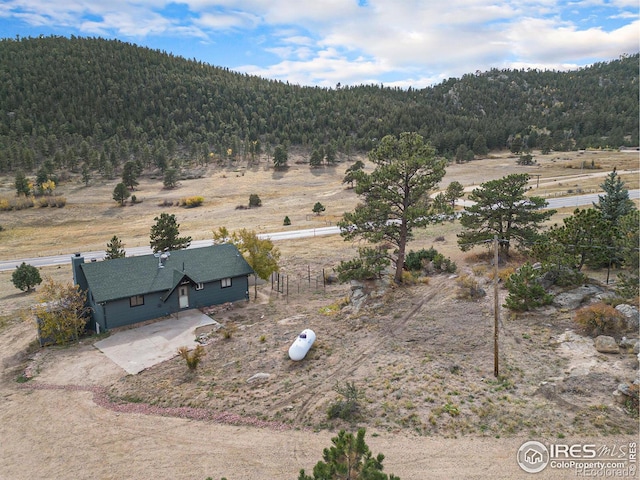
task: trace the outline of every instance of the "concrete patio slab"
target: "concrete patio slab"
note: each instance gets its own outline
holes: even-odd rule
[[[95,346],[114,362],[130,374],[136,374],[159,363],[166,361],[176,356],[179,347],[186,346],[191,349],[197,345],[196,338],[196,329],[216,322],[195,308],[175,314],[167,319],[143,326],[113,333],[107,338],[95,343]]]

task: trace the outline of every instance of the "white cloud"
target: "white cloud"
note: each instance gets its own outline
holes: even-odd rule
[[[638,0],[584,0],[564,3],[553,0],[515,0],[499,2],[492,0],[370,0],[361,8],[356,0],[180,0],[112,0],[105,2],[90,0],[4,0],[0,6],[0,17],[12,17],[37,27],[51,26],[75,29],[82,33],[139,40],[164,37],[192,39],[223,45],[226,33],[255,37],[252,59],[277,58],[272,64],[228,66],[232,69],[297,83],[331,86],[337,83],[378,83],[387,78],[398,79],[384,84],[404,86],[424,86],[445,78],[479,70],[525,66],[559,69],[579,67],[586,62],[616,58],[620,54],[638,52]],[[182,13],[180,17],[166,15],[168,11]],[[189,52],[173,52],[191,59]],[[616,21],[605,27],[605,17]]]
[[[254,15],[246,12],[237,11],[220,13],[216,12],[210,13],[202,13],[195,23],[203,28],[216,30],[239,29],[252,29],[260,23],[258,18]]]

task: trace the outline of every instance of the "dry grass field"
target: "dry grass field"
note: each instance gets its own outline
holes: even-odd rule
[[[0,355],[5,370],[0,383],[0,435],[3,439],[0,468],[12,478],[148,478],[150,469],[157,478],[295,478],[301,466],[310,471],[336,429],[366,426],[373,453],[385,453],[385,470],[407,479],[438,478],[522,478],[514,459],[518,445],[529,439],[616,444],[637,440],[638,424],[611,396],[618,383],[631,380],[638,373],[635,356],[597,354],[590,340],[573,333],[573,312],[551,308],[518,317],[501,310],[500,377],[493,376],[493,303],[489,266],[483,250],[462,254],[456,245],[457,223],[447,223],[416,232],[410,249],[433,247],[458,263],[458,276],[439,275],[412,286],[372,291],[372,300],[358,312],[346,307],[351,290],[348,285],[324,286],[314,278],[354,255],[357,245],[332,236],[277,242],[282,254],[282,269],[290,278],[288,297],[272,291],[269,284],[259,286],[257,298],[211,315],[232,331],[229,339],[218,333],[210,337],[203,362],[195,374],[190,374],[179,357],[132,376],[104,359],[89,339],[69,348],[33,349],[34,328],[17,320],[19,311],[29,306],[35,297],[18,292],[10,283],[11,272],[0,272]],[[290,168],[280,173],[266,167],[203,170],[201,179],[183,180],[176,190],[163,190],[161,180],[143,176],[135,193],[142,203],[120,207],[110,198],[115,182],[96,179],[87,188],[74,178],[56,189],[68,199],[65,208],[0,212],[0,259],[103,250],[114,233],[129,247],[147,245],[153,218],[162,212],[175,213],[182,234],[206,240],[217,227],[250,228],[262,233],[324,226],[355,206],[358,197],[341,183],[348,163],[311,171],[307,165],[292,162]],[[537,165],[522,168],[507,153],[449,168],[441,187],[456,179],[469,188],[516,171],[533,174],[532,192],[548,197],[595,189],[615,165],[629,188],[638,188],[638,154],[611,152],[576,152],[537,157]],[[327,418],[327,408],[340,399],[334,388],[351,382],[362,392],[362,410],[353,423]],[[304,362],[288,361],[287,348],[302,328],[313,328],[319,338]],[[228,414],[229,422],[189,420],[156,413],[175,407]],[[464,277],[490,293],[477,301],[461,298],[460,277]],[[71,280],[70,266],[43,268],[41,273],[62,280]],[[181,198],[196,195],[206,198],[202,207],[187,209],[174,205]],[[160,409],[153,415],[122,413],[112,405]],[[28,365],[35,377],[20,388],[15,380]],[[0,197],[12,195],[12,178],[0,180]],[[241,209],[256,192],[264,203],[261,208]],[[91,388],[103,388],[112,406],[105,408]],[[326,206],[326,216],[315,217],[310,211],[317,200]],[[566,472],[546,470],[536,478],[565,478]],[[593,161],[600,169],[582,169],[582,160]],[[64,452],[83,447],[83,459]],[[132,464],[124,460],[133,448],[137,453]],[[247,382],[256,373],[266,374],[259,381]],[[285,214],[291,219],[291,227],[281,225]],[[477,455],[477,463],[459,461]],[[265,423],[272,427],[260,429],[250,426]],[[37,461],[27,461],[25,450]]]

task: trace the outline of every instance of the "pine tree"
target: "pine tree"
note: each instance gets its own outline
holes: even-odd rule
[[[40,274],[37,268],[22,261],[21,265],[16,268],[12,275],[12,282],[17,289],[28,292],[32,290],[35,286],[40,284],[42,281]]]
[[[433,218],[431,206],[428,202],[428,192],[438,184],[445,174],[445,160],[435,157],[435,151],[419,134],[404,132],[397,138],[392,135],[385,136],[370,154],[370,158],[377,166],[371,174],[359,173],[356,192],[363,197],[363,203],[357,206],[353,212],[344,214],[343,219],[338,225],[345,240],[351,240],[358,236],[373,243],[386,243],[395,247],[395,282],[401,284],[406,246],[411,237],[413,228],[426,226]]]
[[[286,148],[282,145],[277,145],[274,150],[273,162],[275,168],[285,168],[288,160],[288,153]]]
[[[123,206],[127,198],[131,195],[129,191],[124,183],[118,183],[114,189],[112,197],[115,201],[120,203],[121,206]]]
[[[599,199],[598,204],[594,203],[594,207],[601,212],[603,218],[615,226],[617,223],[618,219],[628,214],[635,209],[634,203],[629,198],[628,190],[624,187],[624,183],[617,174],[615,169],[607,176],[605,181],[600,186],[606,194],[598,196]]]
[[[132,161],[127,161],[124,166],[122,176],[122,183],[123,183],[132,190],[140,183],[137,181],[140,171],[138,165]]]
[[[19,196],[21,195],[28,196],[30,192],[29,182],[25,175],[23,171],[18,171],[15,177],[15,181],[14,185],[16,190],[16,194]]]
[[[363,480],[401,480],[393,474],[387,475],[382,472],[384,455],[380,453],[374,458],[364,439],[366,430],[361,427],[355,436],[351,433],[346,433],[343,429],[339,432],[337,437],[332,438],[333,447],[323,449],[323,461],[318,461],[313,470],[313,476],[306,475],[304,469],[300,471],[298,480],[338,480],[342,479]]]
[[[462,251],[466,251],[477,245],[491,241],[496,234],[499,238],[501,251],[508,256],[511,241],[515,241],[521,245],[526,245],[536,240],[540,225],[554,214],[555,210],[542,210],[548,203],[542,198],[533,196],[525,197],[525,188],[530,177],[526,174],[512,174],[500,179],[489,181],[482,184],[470,194],[468,199],[476,203],[466,208],[459,219],[464,231],[458,235],[458,243]]]
[[[312,210],[316,215],[319,215],[327,209],[319,202],[316,202]]]
[[[171,214],[163,213],[158,217],[153,218],[157,222],[151,227],[150,238],[150,245],[154,253],[161,252],[168,250],[175,250],[188,248],[191,242],[191,236],[183,237],[179,237],[179,225],[176,220],[175,215]]]
[[[115,234],[107,244],[107,248],[105,256],[105,260],[109,260],[119,258],[124,258],[126,255],[123,244],[119,238]]]

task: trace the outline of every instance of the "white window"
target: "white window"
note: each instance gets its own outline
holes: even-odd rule
[[[144,296],[140,295],[138,295],[130,297],[130,307],[133,307],[140,306],[144,305]]]
[[[231,279],[232,278],[225,278],[221,280],[221,287],[224,288],[231,287],[232,284]]]
[[[201,282],[200,282],[196,284],[195,290],[203,290],[204,288],[204,284]]]

